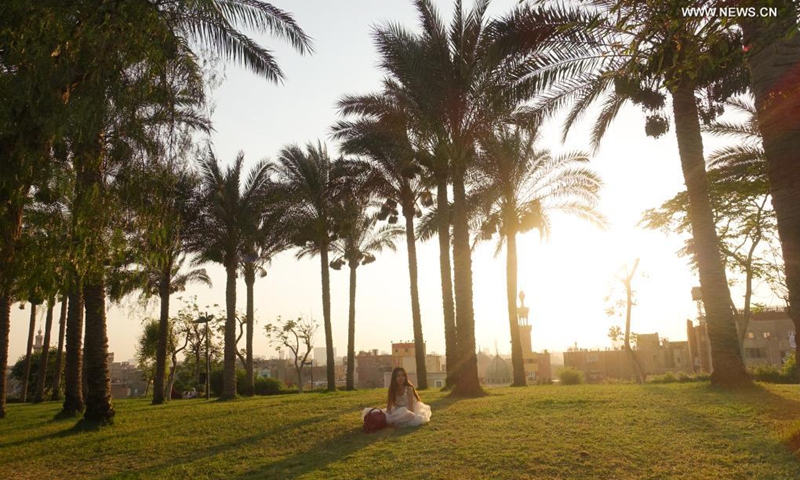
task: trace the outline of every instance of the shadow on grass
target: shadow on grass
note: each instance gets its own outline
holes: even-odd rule
[[[738,388],[722,388],[707,384],[700,387],[705,393],[715,395],[719,400],[733,402],[746,405],[755,409],[763,415],[776,422],[788,422],[781,443],[798,458],[800,458],[800,420],[800,401],[777,394],[762,384],[755,384]],[[692,410],[683,406],[675,406],[675,410],[680,412],[681,418],[691,419],[691,423],[697,425],[703,425],[708,428],[719,428],[719,422],[715,419]],[[648,385],[648,391],[664,396],[673,396],[669,390],[655,385]]]
[[[360,426],[346,431],[326,441],[315,444],[305,451],[295,453],[278,461],[254,468],[234,477],[240,479],[256,479],[273,478],[290,479],[299,477],[303,475],[316,472],[319,476],[324,476],[323,470],[330,464],[347,459],[351,455],[372,444],[393,440],[406,435],[413,433],[423,427],[390,428],[371,434],[365,434]]]

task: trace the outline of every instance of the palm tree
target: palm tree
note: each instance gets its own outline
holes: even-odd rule
[[[717,19],[690,18],[680,15],[682,2],[664,2],[642,11],[635,0],[612,2],[598,0],[573,8],[559,1],[537,8],[520,8],[504,20],[500,31],[517,31],[505,39],[541,38],[549,35],[563,47],[552,50],[549,59],[529,76],[551,87],[536,107],[547,113],[573,101],[565,126],[565,134],[578,117],[599,99],[604,99],[592,133],[592,142],[596,146],[623,105],[630,100],[650,112],[645,128],[648,135],[657,137],[666,132],[670,122],[662,112],[668,92],[672,100],[672,111],[681,163],[691,207],[690,218],[714,361],[713,383],[721,385],[738,385],[750,382],[739,351],[725,270],[722,264],[709,196],[700,125],[701,116],[707,121],[718,113],[716,102],[744,89],[740,40],[735,32],[726,31]],[[703,100],[698,108],[697,92],[705,93]],[[543,17],[549,19],[546,24],[538,21]],[[560,28],[553,34],[554,24]]]
[[[56,401],[60,400],[61,396],[60,392],[61,386],[62,366],[62,359],[64,351],[64,344],[66,328],[67,308],[67,299],[66,295],[61,295],[61,305],[59,319],[59,326],[58,345],[56,353],[57,354],[53,376],[52,393],[51,400]]]
[[[536,59],[516,56],[516,50],[497,42],[503,39],[495,21],[486,18],[489,1],[481,0],[469,11],[465,13],[460,0],[455,2],[454,15],[449,27],[445,27],[438,13],[429,0],[416,0],[415,4],[423,31],[418,36],[394,24],[379,28],[375,32],[376,43],[381,55],[381,67],[403,90],[407,103],[412,104],[433,147],[429,151],[448,159],[450,179],[453,192],[453,250],[454,284],[459,359],[452,367],[458,380],[453,394],[459,396],[474,396],[482,393],[478,380],[475,347],[470,238],[466,174],[475,158],[475,145],[479,138],[501,123],[528,123],[533,119],[522,105],[535,91],[529,85],[519,83],[521,73],[531,71]]]
[[[404,218],[408,259],[417,380],[419,389],[427,389],[427,376],[425,362],[425,347],[422,328],[418,286],[418,270],[416,248],[415,218],[421,217],[422,206],[432,206],[431,195],[419,177],[422,171],[405,127],[405,120],[396,110],[384,111],[379,119],[361,118],[351,121],[341,121],[333,127],[334,135],[342,141],[342,150],[347,153],[364,156],[370,167],[370,177],[367,181],[368,188],[384,201],[377,219],[387,220],[390,225],[396,224],[400,207]],[[357,113],[370,99],[357,97],[347,97],[338,104],[343,113]]]
[[[280,152],[275,167],[277,185],[274,198],[279,199],[274,208],[279,213],[282,224],[293,245],[301,248],[296,257],[301,258],[307,255],[319,254],[321,271],[323,315],[327,361],[327,391],[334,391],[336,387],[330,307],[330,287],[329,256],[331,245],[337,238],[337,229],[335,215],[336,206],[345,178],[346,169],[338,168],[338,163],[331,160],[324,145],[318,141],[317,145],[307,144],[305,150],[296,145],[285,146]]]
[[[505,240],[506,245],[507,309],[511,338],[514,386],[523,386],[527,384],[525,376],[520,335],[517,319],[517,234],[537,229],[542,238],[549,234],[551,216],[555,213],[566,213],[603,225],[604,219],[596,210],[601,180],[586,164],[589,159],[587,154],[577,152],[555,157],[548,150],[537,150],[535,146],[536,134],[525,134],[521,129],[513,130],[501,127],[495,135],[484,139],[481,143],[482,151],[476,162],[476,186],[473,194],[484,212],[480,238],[490,239],[495,233],[499,234],[498,252]]]
[[[349,269],[349,310],[347,360],[346,389],[351,390],[355,389],[354,382],[355,354],[354,340],[355,334],[357,267],[369,264],[376,260],[375,253],[379,252],[385,248],[395,251],[394,238],[403,233],[404,229],[391,224],[378,228],[378,214],[368,212],[369,203],[352,195],[344,198],[339,217],[340,233],[340,238],[331,244],[331,252],[334,258],[329,265],[335,270],[339,270],[346,265]]]
[[[263,214],[269,190],[269,170],[267,162],[262,161],[253,166],[243,186],[240,181],[243,174],[244,155],[240,152],[233,165],[223,171],[210,148],[200,164],[201,186],[200,213],[191,228],[190,249],[198,254],[196,263],[213,262],[223,265],[226,270],[226,319],[224,327],[224,381],[222,399],[233,399],[236,395],[236,276],[241,264],[246,239],[250,238],[252,229],[258,225]]]
[[[244,249],[241,257],[240,268],[245,282],[247,302],[246,311],[246,341],[245,364],[246,376],[245,395],[254,396],[253,336],[254,332],[254,285],[257,275],[263,278],[267,275],[266,267],[277,254],[289,248],[290,244],[280,229],[279,218],[275,215],[269,215],[258,225],[252,226],[247,230],[253,234],[244,240]]]
[[[794,0],[777,0],[769,4],[779,10],[776,17],[750,18],[739,18],[738,22],[742,29],[747,50],[746,60],[750,74],[750,81],[756,102],[759,130],[763,139],[773,206],[776,214],[785,267],[785,273],[789,296],[790,315],[794,322],[796,331],[800,331],[800,219],[796,213],[797,206],[800,202],[800,163],[797,156],[800,151],[800,73],[796,67],[800,62],[800,38],[797,34],[800,7]],[[749,0],[743,0],[737,4],[759,7],[763,5]],[[800,356],[800,346],[795,354]]]

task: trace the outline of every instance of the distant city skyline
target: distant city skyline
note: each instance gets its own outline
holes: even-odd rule
[[[606,297],[619,268],[639,257],[642,276],[634,281],[639,301],[633,312],[633,330],[684,340],[686,320],[697,316],[689,291],[699,283],[687,260],[676,256],[683,240],[637,227],[643,209],[656,207],[684,188],[674,130],[656,140],[645,137],[642,111],[629,106],[622,111],[590,163],[605,181],[600,207],[611,222],[606,232],[572,218],[554,217],[549,241],[540,243],[536,232],[519,236],[519,288],[527,293],[534,350],[564,351],[575,343],[586,348],[609,346],[608,328],[623,321],[605,317]],[[293,13],[298,23],[315,39],[315,55],[302,57],[278,41],[256,36],[263,44],[274,50],[286,76],[285,85],[274,86],[241,69],[226,66],[224,83],[212,94],[215,102],[213,144],[218,158],[231,163],[239,150],[244,151],[246,168],[265,157],[274,158],[284,144],[325,141],[334,155],[337,146],[328,139],[330,125],[338,118],[334,106],[341,95],[378,90],[382,76],[370,34],[370,26],[392,20],[414,30],[418,21],[411,1],[375,2],[371,0],[308,0],[304,2],[279,1],[274,4]],[[359,268],[355,350],[387,349],[393,340],[413,338],[405,247],[401,239],[396,253],[379,254],[375,263]],[[264,357],[276,355],[264,334],[264,326],[278,317],[311,316],[322,326],[319,258],[296,260],[292,251],[280,254],[268,268],[268,276],[255,282],[256,331],[253,355]],[[505,252],[494,258],[495,242],[479,244],[473,256],[476,343],[494,350],[495,341],[501,353],[510,351],[505,292]],[[435,239],[418,245],[419,284],[423,332],[429,350],[444,354],[444,332],[438,265],[438,246]],[[120,359],[132,359],[145,316],[157,316],[157,302],[147,309],[110,306],[108,313],[108,349]],[[341,352],[347,348],[348,275],[333,271],[331,277],[333,345]],[[558,118],[542,127],[540,146],[558,152],[589,149],[587,121],[580,122],[562,146]],[[213,289],[191,286],[186,293],[173,295],[170,309],[174,315],[180,307],[179,296],[197,295],[200,305],[225,305],[225,272],[219,265],[205,265],[214,283]],[[29,306],[23,311],[12,309],[9,365],[25,352]],[[518,0],[494,0],[489,11],[494,16],[508,11]],[[753,302],[780,304],[774,296],[760,288]],[[448,21],[453,7],[450,0],[434,1]],[[244,282],[239,277],[237,307],[245,308]],[[723,140],[704,137],[706,153],[723,144]],[[733,286],[734,302],[741,304],[742,288]],[[325,346],[321,328],[316,338],[316,346]],[[39,309],[39,325],[43,324],[44,309]],[[56,319],[51,338],[58,336]]]

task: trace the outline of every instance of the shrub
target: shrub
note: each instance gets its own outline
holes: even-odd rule
[[[562,385],[575,385],[584,383],[584,373],[575,369],[571,367],[564,367],[558,374],[559,380]]]
[[[282,393],[284,386],[282,382],[276,379],[272,378],[256,378],[254,386],[254,390],[256,395],[273,395]]]
[[[669,372],[663,375],[651,375],[646,382],[654,384],[681,383],[705,381],[710,380],[710,374],[704,373],[688,374],[684,372],[679,372],[676,374]]]
[[[795,369],[796,360],[793,352],[785,361],[782,367],[778,367],[766,364],[757,365],[748,369],[748,371],[753,379],[757,381],[768,383],[789,384],[798,383],[798,378]]]

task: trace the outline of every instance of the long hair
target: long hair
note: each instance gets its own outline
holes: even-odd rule
[[[420,397],[417,393],[415,388],[409,379],[409,377],[405,369],[401,367],[396,367],[392,372],[388,394],[387,409],[392,407],[395,403],[398,388],[397,379],[398,374],[402,372],[405,376],[404,386],[410,387],[417,401],[420,401]]]

